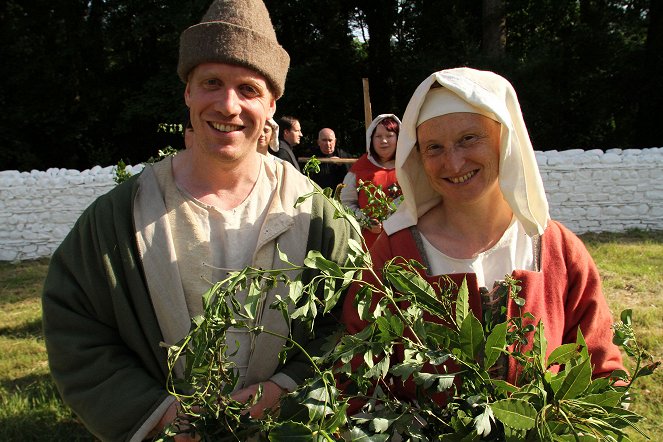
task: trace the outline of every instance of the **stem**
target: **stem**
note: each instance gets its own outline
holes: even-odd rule
[[[306,357],[312,364],[315,371],[318,375],[322,377],[322,373],[317,365],[314,361],[312,356],[297,342],[291,338],[265,329],[260,329],[260,334],[261,333],[265,333],[269,335],[281,338],[295,345]],[[259,330],[258,328],[253,328],[249,331],[255,331]]]

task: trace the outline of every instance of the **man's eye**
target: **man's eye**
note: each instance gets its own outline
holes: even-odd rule
[[[259,95],[259,91],[254,87],[249,85],[243,85],[239,88],[243,94],[247,96],[252,97]]]
[[[219,85],[219,81],[217,79],[211,78],[212,79],[207,79],[204,81],[204,85],[210,87],[214,87]]]

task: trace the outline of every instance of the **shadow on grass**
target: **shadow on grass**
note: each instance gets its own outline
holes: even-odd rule
[[[12,383],[4,382],[0,385],[0,437],[0,441],[92,441],[96,440],[83,426],[73,413],[63,404],[49,375],[28,376]]]
[[[25,323],[20,326],[16,327],[0,327],[0,336],[4,336],[10,338],[18,339],[33,338],[42,338],[42,322],[41,318]]]
[[[646,242],[653,243],[663,243],[663,230],[653,230],[629,229],[624,232],[602,232],[598,233],[594,232],[589,232],[579,235],[583,241],[591,243],[608,243],[613,242],[626,244]]]
[[[67,421],[63,420],[56,412],[45,410],[38,410],[13,416],[6,418],[0,418],[0,440],[4,441],[39,442],[49,441],[58,442],[64,441],[83,442],[93,442],[98,440],[85,430],[81,423],[76,421],[74,417]]]

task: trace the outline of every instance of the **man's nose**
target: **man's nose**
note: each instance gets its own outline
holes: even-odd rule
[[[241,109],[239,105],[239,98],[236,92],[232,88],[228,88],[223,91],[219,96],[219,98],[216,102],[215,107],[218,111],[227,116],[232,115],[236,115],[240,113]]]

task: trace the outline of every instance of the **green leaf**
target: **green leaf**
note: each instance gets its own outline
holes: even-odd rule
[[[280,260],[285,263],[289,265],[294,266],[289,260],[289,259],[286,253],[281,250],[278,243],[277,244],[276,246],[278,254]]]
[[[337,431],[340,427],[345,426],[347,422],[347,409],[349,405],[346,401],[337,406],[334,415],[327,421],[325,426],[329,432],[333,432]]]
[[[385,378],[388,373],[390,364],[389,358],[385,357],[378,362],[369,370],[365,373],[365,377],[370,379],[374,378],[381,379]]]
[[[365,431],[361,428],[355,425],[350,432],[351,442],[385,442],[389,440],[390,436],[389,434],[370,434]]]
[[[545,371],[546,367],[545,360],[546,362],[547,342],[544,331],[544,324],[540,320],[537,324],[535,334],[534,333],[533,350],[534,354],[539,362],[539,366],[541,371]]]
[[[326,258],[318,251],[312,250],[308,252],[307,256],[304,261],[304,265],[307,267],[320,270],[320,271],[333,277],[343,278],[344,276],[343,272],[340,267],[337,263]]]
[[[482,324],[480,322],[472,313],[466,316],[461,325],[459,338],[460,342],[460,347],[464,354],[471,359],[475,361],[484,341],[484,336]]]
[[[400,266],[388,263],[385,267],[383,274],[384,278],[400,293],[407,294],[412,302],[417,304],[432,314],[441,318],[445,318],[445,314],[434,290],[428,282],[424,279],[418,273],[407,270]]]
[[[584,402],[592,404],[597,405],[604,408],[611,408],[616,407],[621,404],[624,395],[622,392],[614,391],[608,391],[603,393],[586,395],[580,399],[583,403]]]
[[[334,414],[334,410],[330,408],[330,404],[331,398],[327,386],[322,379],[316,379],[313,385],[310,386],[305,400],[303,401],[303,405],[308,409],[309,415],[309,420],[312,422],[322,420],[325,416]]]
[[[337,290],[336,287],[335,280],[331,278],[326,278],[323,285],[324,301],[324,305],[323,314],[325,314],[332,310],[336,305],[341,296],[344,292],[344,290]]]
[[[303,203],[305,200],[311,197],[317,193],[315,192],[310,192],[310,193],[303,195],[297,198],[294,207],[296,207]]]
[[[469,292],[467,284],[466,278],[464,278],[460,287],[458,293],[456,301],[456,323],[459,328],[463,323],[469,312]]]
[[[566,375],[562,384],[555,395],[555,400],[574,399],[581,393],[586,390],[591,381],[591,376],[592,372],[589,357],[580,364],[568,370],[565,370]]]
[[[425,389],[430,389],[435,383],[436,387],[436,391],[441,392],[450,389],[453,385],[455,374],[445,374],[423,373],[414,373],[413,378],[416,384],[421,386]]]
[[[518,387],[511,384],[506,381],[498,379],[490,379],[490,382],[494,385],[497,390],[503,394],[510,394],[515,392],[518,391]]]
[[[378,433],[382,433],[386,432],[393,421],[391,420],[380,417],[375,417],[372,421],[370,426]]]
[[[626,309],[622,311],[620,315],[620,319],[624,324],[629,326],[632,325],[632,309]]]
[[[399,364],[392,366],[389,371],[395,376],[401,377],[404,381],[411,376],[415,372],[420,372],[423,367],[423,362],[413,361],[415,360],[410,360]]]
[[[590,356],[589,357],[588,347],[581,330],[578,326],[577,331],[576,343],[580,348],[581,355],[588,360]]]
[[[505,425],[511,428],[519,430],[528,430],[534,428],[537,411],[529,402],[517,399],[504,399],[490,404],[493,411],[494,416]]]
[[[256,317],[257,309],[260,304],[260,300],[262,296],[262,292],[259,279],[253,279],[249,287],[244,306],[244,309],[249,319],[254,320]]]
[[[288,297],[292,302],[294,304],[298,304],[300,299],[304,295],[303,284],[301,280],[298,279],[293,281],[289,284],[288,293]]]
[[[372,291],[369,286],[365,285],[358,290],[355,296],[354,300],[356,304],[359,315],[362,320],[370,320],[372,317],[371,307],[372,299]]]
[[[268,437],[270,442],[289,441],[293,442],[296,441],[313,441],[313,434],[311,428],[299,422],[287,421],[276,425],[269,433]]]
[[[495,363],[506,346],[506,339],[508,322],[504,322],[496,325],[486,339],[485,350],[484,369],[489,370]]]
[[[564,364],[580,355],[580,349],[577,344],[573,343],[569,343],[561,345],[553,350],[548,358],[547,367],[557,364],[563,365]]]

